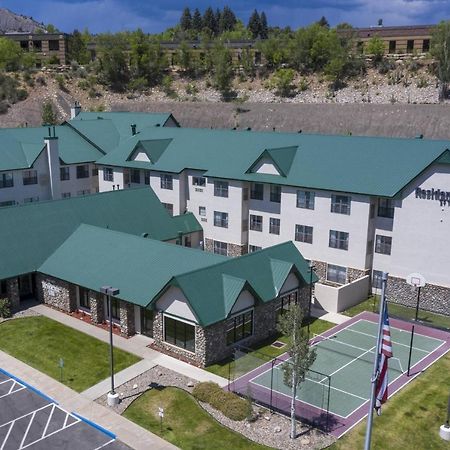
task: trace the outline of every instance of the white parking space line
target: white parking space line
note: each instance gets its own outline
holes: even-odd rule
[[[93,450],[99,450],[114,442],[115,440],[116,439],[111,439],[111,440],[96,448]]]

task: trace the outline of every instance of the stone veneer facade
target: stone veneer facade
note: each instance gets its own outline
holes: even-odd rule
[[[421,290],[420,295],[420,309],[445,315],[450,315],[450,288],[430,284],[426,284]],[[418,288],[415,288],[407,283],[405,279],[389,276],[388,279],[386,296],[389,301],[415,308],[417,303]]]
[[[247,253],[247,247],[246,245],[242,245],[230,243],[227,243],[227,256],[234,257],[241,256]],[[204,244],[204,250],[213,253],[214,251],[214,240],[206,238],[205,237]]]
[[[341,286],[340,284],[334,283],[326,280],[327,270],[327,263],[322,261],[318,261],[314,260],[313,263],[314,267],[314,271],[318,277],[320,282],[323,283],[329,284],[333,286]],[[347,277],[346,282],[349,283],[370,274],[370,269],[366,269],[362,270],[348,267],[347,270]]]
[[[38,274],[37,279],[37,292],[38,300],[57,309],[66,312],[72,312],[78,309],[77,300],[77,286],[73,284],[48,276]],[[103,294],[89,290],[91,322],[95,324],[99,324],[104,323],[107,318],[107,313]],[[134,304],[120,300],[120,325],[122,334],[129,336],[135,334],[134,310]]]
[[[159,310],[154,317],[153,326],[154,348],[168,354],[191,363],[197,366],[204,367],[226,358],[233,354],[234,346],[226,344],[226,335],[227,319],[206,327],[195,325],[195,353],[189,352],[183,349],[164,342],[163,327],[163,314]],[[235,344],[244,346],[250,346],[277,334],[277,311],[281,302],[281,296],[273,301],[255,306],[254,310],[253,335]],[[302,305],[306,307],[309,301],[309,285],[299,289],[298,297]]]
[[[12,278],[5,280],[6,284],[6,292],[2,295],[0,295],[0,300],[7,300],[11,311],[18,310],[20,303],[20,298],[18,282],[18,278]]]

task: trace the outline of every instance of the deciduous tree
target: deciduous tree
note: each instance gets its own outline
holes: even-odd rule
[[[440,86],[439,91],[439,97],[441,101],[447,96],[448,89],[448,85],[450,82],[450,21],[442,21],[435,29],[432,35],[431,44],[431,53],[437,62],[437,74]]]

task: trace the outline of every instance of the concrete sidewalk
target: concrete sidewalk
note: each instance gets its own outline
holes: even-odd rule
[[[148,347],[152,339],[142,335],[135,335],[128,339],[120,336],[114,335],[114,346],[128,352],[136,355],[156,365],[160,365],[184,375],[188,377],[201,382],[206,381],[214,381],[222,387],[228,385],[228,380],[224,378],[159,352]],[[30,308],[36,312],[77,330],[85,333],[102,341],[109,343],[109,335],[108,331],[73,317],[44,305],[40,304]]]
[[[133,365],[128,367],[114,375],[115,386],[119,386],[127,382],[150,369],[156,365],[155,363],[149,360],[145,359]],[[93,401],[105,394],[111,391],[111,378],[107,376],[107,378],[91,387],[80,394],[88,399]]]
[[[337,324],[341,324],[351,319],[351,317],[338,313],[328,312],[322,309],[320,309],[312,307],[311,310],[311,315],[322,320]]]
[[[0,367],[40,390],[45,394],[57,401],[62,408],[69,412],[75,412],[116,434],[117,438],[129,446],[136,450],[146,450],[150,449],[159,450],[170,450],[178,448],[116,413],[86,398],[64,385],[13,357],[1,351],[0,352]]]

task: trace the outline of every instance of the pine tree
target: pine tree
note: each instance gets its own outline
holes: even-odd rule
[[[222,16],[221,12],[218,7],[215,13],[215,23],[214,34],[217,35],[221,32],[220,28],[221,16]]]
[[[225,6],[221,15],[220,19],[219,32],[222,33],[226,31],[232,31],[234,28],[236,24],[236,17],[233,11],[227,6]]]
[[[256,9],[255,9],[251,16],[250,17],[247,28],[252,34],[253,39],[255,39],[260,35],[261,29],[261,22],[260,17]]]
[[[321,27],[330,28],[330,27],[329,23],[325,17],[326,16],[322,16],[318,22],[316,23],[321,26]]]
[[[203,27],[208,31],[210,35],[213,35],[215,31],[216,27],[215,20],[215,16],[213,11],[211,7],[208,7],[205,11],[203,17]]]
[[[192,17],[190,11],[190,10],[187,6],[183,11],[182,15],[180,19],[180,26],[183,31],[187,31],[191,29],[192,29]]]
[[[260,16],[260,34],[259,34],[261,39],[267,39],[268,37],[268,27],[267,18],[265,12],[263,11]]]
[[[201,32],[203,27],[203,22],[201,14],[198,8],[196,8],[193,15],[192,20],[192,29],[196,31],[197,32]]]
[[[54,125],[57,123],[57,119],[56,115],[54,111],[53,103],[50,101],[46,101],[42,106],[42,124],[45,125]]]

